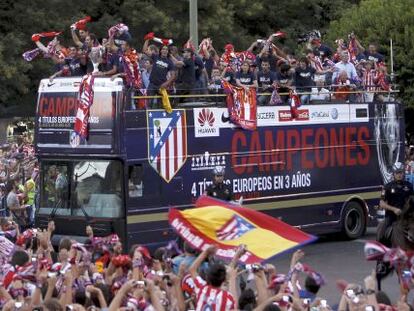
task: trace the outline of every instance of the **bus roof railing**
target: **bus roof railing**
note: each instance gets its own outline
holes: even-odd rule
[[[380,90],[378,91],[333,91],[323,92],[324,95],[331,96],[337,94],[365,94],[369,93],[380,94],[392,94],[399,93],[399,90],[385,91]],[[215,94],[208,93],[206,94],[194,94],[178,95],[168,94],[168,98],[205,98],[210,97],[214,98],[221,97],[225,97],[228,95],[220,93]],[[153,99],[162,98],[162,95],[135,95],[130,98],[137,99]],[[321,94],[316,94],[312,92],[296,92],[297,95],[319,95]],[[271,96],[273,93],[266,92],[264,93],[257,93],[258,96]],[[288,95],[291,93],[282,92],[277,95],[284,96]]]

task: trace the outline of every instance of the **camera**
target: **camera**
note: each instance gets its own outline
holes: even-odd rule
[[[375,310],[374,306],[370,305],[366,305],[365,307],[365,311],[375,311]]]
[[[356,296],[353,290],[352,289],[348,289],[346,292],[347,297],[351,299],[352,299]]]
[[[286,302],[287,303],[292,303],[293,301],[291,296],[285,295],[282,297],[282,301]]]
[[[321,300],[320,302],[320,306],[324,308],[328,307],[327,306],[327,300]]]
[[[263,268],[260,264],[253,264],[251,267],[253,272],[257,272],[264,269]]]
[[[412,275],[411,271],[405,270],[403,271],[402,272],[402,277],[408,279],[409,279],[413,276]]]
[[[161,278],[166,282],[167,286],[171,287],[173,285],[172,283],[169,275],[165,275]]]

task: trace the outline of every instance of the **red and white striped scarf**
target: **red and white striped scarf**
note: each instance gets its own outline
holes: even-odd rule
[[[205,58],[205,55],[204,50],[208,50],[211,46],[211,43],[209,38],[204,38],[199,45],[199,47],[198,52],[201,57]]]
[[[2,260],[5,259],[9,259],[15,247],[15,246],[10,240],[3,236],[0,236],[0,257]]]
[[[289,95],[289,99],[290,103],[291,113],[292,119],[296,119],[298,116],[298,108],[301,106],[301,102],[299,97],[295,90],[290,90]]]
[[[251,130],[255,130],[257,126],[257,116],[256,93],[256,88],[249,88],[249,91],[247,91],[243,88],[234,86],[224,80],[222,82],[224,91],[227,93],[227,105],[229,112],[230,120],[237,125],[244,129]]]
[[[78,102],[78,108],[75,121],[74,130],[76,134],[83,138],[88,138],[88,123],[90,108],[93,103],[94,94],[93,87],[95,77],[89,73],[83,77],[79,87]]]
[[[349,41],[348,48],[350,58],[350,62],[354,64],[356,63],[356,59],[358,52],[358,48],[356,43],[356,39],[354,38],[353,38]]]
[[[123,61],[124,71],[126,75],[126,84],[130,87],[132,87],[136,89],[140,89],[142,86],[142,81],[138,60],[138,55],[135,49],[132,49],[128,52],[123,53],[122,57]]]
[[[51,58],[52,56],[56,56],[60,59],[64,59],[65,55],[62,50],[57,50],[57,40],[53,40],[48,43],[47,48],[48,52],[42,54],[46,58]],[[34,48],[36,49],[26,51],[22,55],[25,60],[29,62],[31,61],[41,54],[43,52],[38,48]],[[36,42],[40,40],[40,38],[51,37],[55,37],[62,33],[60,32],[41,32],[43,33],[33,34],[32,37],[32,41]]]

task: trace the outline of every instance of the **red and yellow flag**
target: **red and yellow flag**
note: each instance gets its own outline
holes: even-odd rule
[[[211,198],[212,197],[202,196],[197,200],[195,208],[182,211],[175,209],[171,209],[169,213],[169,222],[176,232],[193,247],[201,251],[213,243],[218,246],[217,256],[227,259],[233,258],[237,247],[241,244],[246,244],[248,252],[239,259],[244,263],[251,264],[266,261],[277,255],[286,251],[314,241],[316,237],[305,233],[279,220],[260,212]]]

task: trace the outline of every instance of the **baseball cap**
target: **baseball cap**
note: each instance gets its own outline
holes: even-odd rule
[[[223,166],[216,166],[215,168],[214,166],[213,173],[214,175],[219,176],[223,176],[225,172],[225,170]]]
[[[401,162],[398,162],[394,163],[394,164],[392,169],[394,173],[401,172],[405,171],[404,170],[404,166]]]

